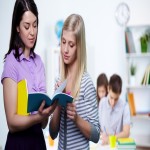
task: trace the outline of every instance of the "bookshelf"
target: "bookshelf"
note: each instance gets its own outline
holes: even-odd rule
[[[149,52],[147,53],[127,53],[126,56],[127,59],[136,58],[149,58],[150,57],[150,53]]]
[[[125,30],[125,35],[126,59],[127,80],[126,88],[127,94],[127,98],[129,102],[130,109],[133,109],[134,106],[136,112],[134,113],[136,114],[139,112],[146,112],[146,114],[150,114],[150,25],[142,25],[140,26],[127,26]],[[133,93],[132,100],[130,100],[129,95],[129,94]],[[135,106],[131,105],[130,106],[130,101],[134,101]]]
[[[149,89],[150,91],[150,85],[132,85],[134,86],[130,85],[126,85],[128,86],[126,87],[128,90],[133,89]]]

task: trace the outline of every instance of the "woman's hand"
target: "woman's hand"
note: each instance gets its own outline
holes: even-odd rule
[[[43,117],[43,119],[48,118],[54,111],[57,105],[57,101],[56,101],[51,105],[47,108],[44,109],[45,103],[45,102],[44,100],[38,110],[39,115]]]
[[[74,121],[75,122],[77,118],[76,106],[75,103],[68,103],[67,106],[66,111],[67,109],[67,117]]]

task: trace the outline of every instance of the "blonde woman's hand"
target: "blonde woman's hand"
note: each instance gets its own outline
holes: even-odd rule
[[[67,117],[74,121],[75,123],[77,116],[76,107],[75,103],[68,103],[67,106],[66,110],[67,112]]]

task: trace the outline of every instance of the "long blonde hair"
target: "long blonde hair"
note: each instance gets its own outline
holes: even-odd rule
[[[71,91],[71,95],[75,98],[77,98],[80,91],[80,85],[83,73],[86,71],[86,48],[85,33],[85,29],[84,22],[81,16],[77,14],[73,14],[69,16],[64,23],[62,31],[62,35],[64,30],[68,31],[72,31],[74,34],[76,38],[77,50],[77,66],[78,64],[77,72],[75,72],[75,78],[74,78],[72,87]],[[61,80],[64,80],[67,76],[68,72],[67,69],[67,65],[63,63],[62,54],[61,57],[61,61],[60,59],[61,64],[60,71]]]

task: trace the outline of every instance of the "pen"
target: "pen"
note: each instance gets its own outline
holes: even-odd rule
[[[104,125],[104,130],[106,135],[108,136],[105,126]]]
[[[114,133],[114,135],[116,135],[117,127],[116,128],[116,129]]]

